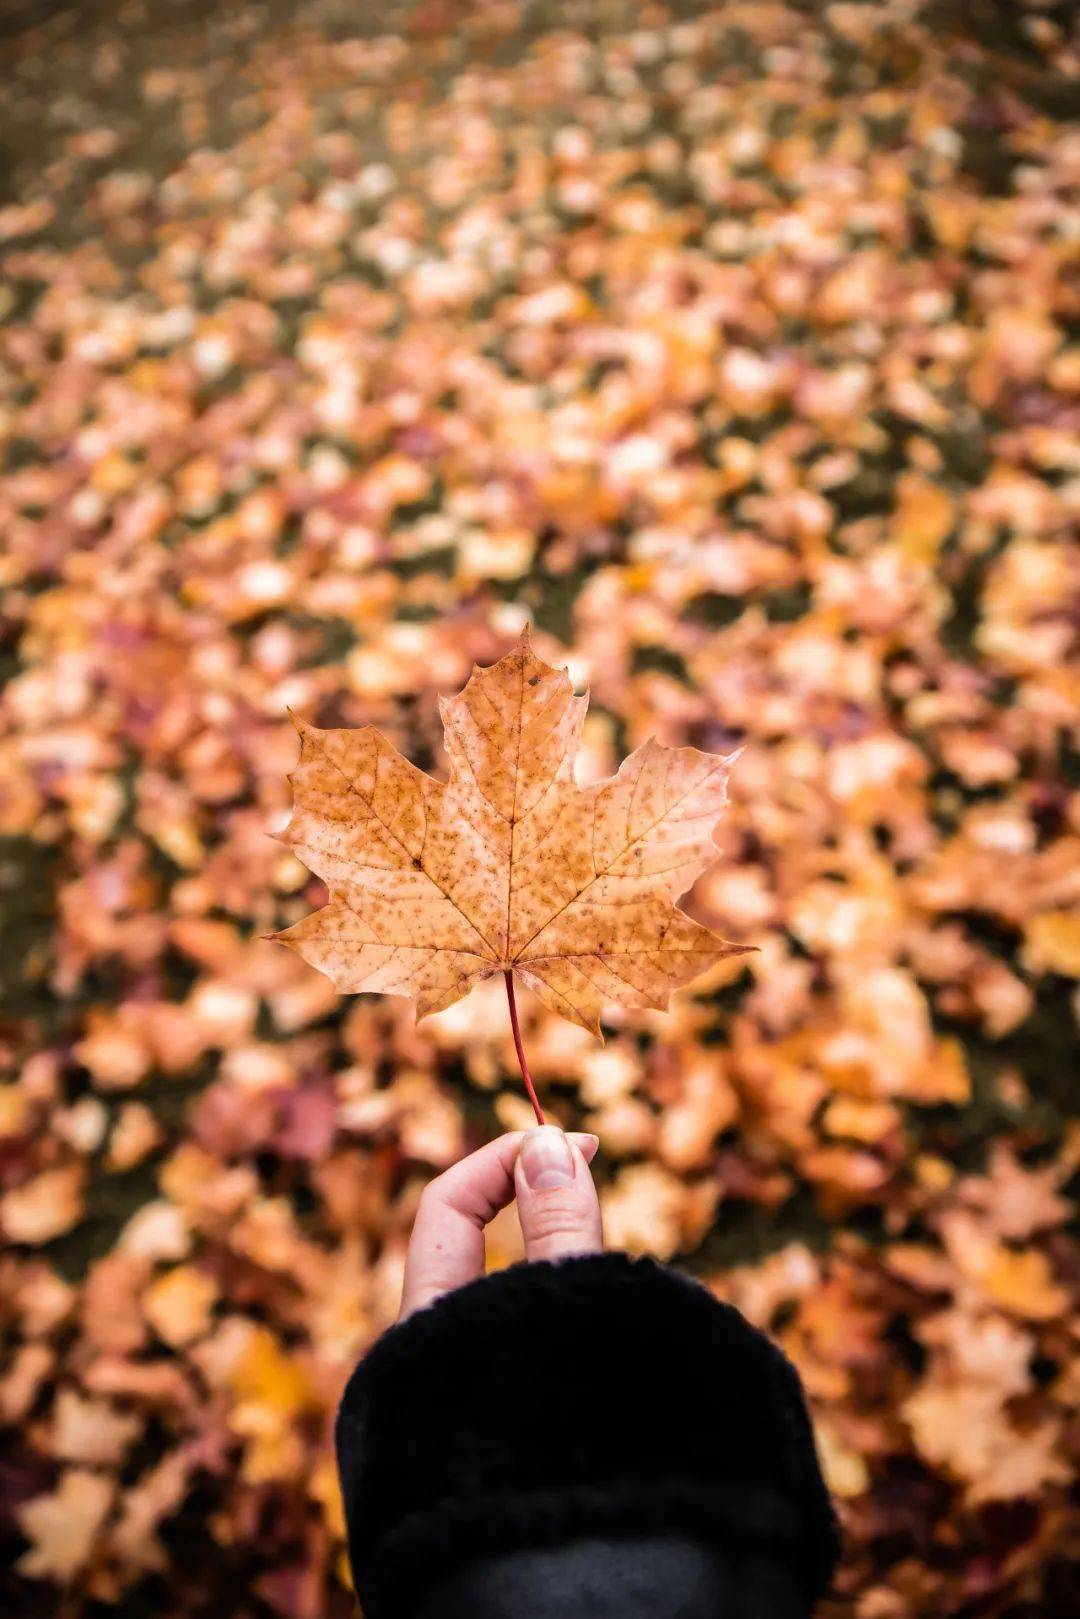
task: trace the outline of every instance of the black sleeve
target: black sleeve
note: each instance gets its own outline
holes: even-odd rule
[[[690,1280],[651,1261],[606,1254],[548,1264],[521,1264],[453,1292],[385,1333],[359,1365],[347,1386],[338,1417],[337,1445],[355,1582],[367,1619],[404,1619],[480,1567],[486,1589],[526,1567],[533,1613],[569,1614],[565,1581],[583,1542],[601,1559],[603,1545],[660,1549],[661,1563],[674,1544],[705,1550],[728,1570],[749,1556],[799,1593],[800,1611],[807,1613],[829,1579],[837,1554],[837,1532],[796,1373],[778,1348],[739,1314]],[[536,1604],[538,1584],[550,1578],[563,1592],[550,1610]],[[795,1611],[779,1599],[771,1606],[754,1605],[762,1619]]]

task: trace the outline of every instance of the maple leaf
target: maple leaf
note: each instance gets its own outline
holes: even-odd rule
[[[70,1584],[91,1559],[116,1495],[116,1483],[87,1469],[73,1468],[66,1472],[53,1493],[36,1497],[23,1507],[19,1514],[20,1525],[31,1545],[18,1562],[19,1570],[31,1578],[53,1580],[63,1585]]]
[[[376,991],[413,997],[420,1017],[445,1009],[493,973],[505,974],[517,1038],[513,982],[520,978],[548,1008],[599,1036],[604,1005],[664,1009],[672,992],[724,957],[746,949],[721,940],[673,904],[715,856],[712,831],[724,808],[731,757],[648,742],[629,756],[614,777],[580,789],[574,779],[574,761],[589,698],[575,695],[569,677],[536,658],[526,629],[511,654],[473,675],[458,696],[439,699],[450,772],[445,784],[416,769],[374,727],[323,730],[300,722],[301,758],[293,775],[294,813],[282,837],[331,890],[330,904],[274,937],[294,948],[344,992]]]

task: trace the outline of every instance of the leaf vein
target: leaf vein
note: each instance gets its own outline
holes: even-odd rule
[[[372,815],[391,838],[411,861],[413,857],[401,838],[383,821],[372,803],[366,799],[358,786],[340,764],[332,758],[328,751],[319,745],[323,755],[342,777],[348,787],[370,810]],[[498,955],[491,943],[449,892],[425,869],[424,874],[437,890],[442,893],[469,925],[496,959]]]

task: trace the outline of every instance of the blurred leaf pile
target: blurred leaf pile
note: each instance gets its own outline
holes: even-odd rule
[[[327,0],[225,6],[128,2],[18,31],[4,43],[8,195],[0,210],[0,925],[0,1565],[0,1601],[24,1618],[341,1619],[351,1612],[328,1430],[343,1377],[395,1311],[406,1235],[425,1180],[491,1133],[526,1121],[498,982],[416,1029],[406,1002],[336,997],[326,980],[259,936],[296,921],[324,896],[274,832],[285,824],[296,745],[286,706],[318,725],[374,723],[423,768],[443,768],[435,702],[533,622],[538,653],[592,687],[581,779],[602,775],[645,738],[742,753],[716,865],[690,902],[700,921],[761,953],[723,966],[668,1016],[612,1013],[604,1046],[532,1003],[525,1038],[550,1108],[565,1123],[598,1131],[609,1239],[685,1264],[779,1338],[802,1369],[849,1542],[830,1619],[1062,1619],[1080,1607],[1076,1071],[1080,925],[1080,350],[1076,346],[1077,43],[1067,6],[775,0],[714,4],[425,0],[397,11]],[[499,1224],[492,1262],[514,1256],[511,1227]]]

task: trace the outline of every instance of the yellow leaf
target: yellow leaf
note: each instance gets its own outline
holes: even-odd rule
[[[896,539],[903,553],[914,561],[932,562],[954,523],[953,503],[945,491],[917,473],[909,473],[898,479],[898,502],[893,521]]]
[[[144,1313],[159,1336],[174,1349],[188,1344],[205,1333],[209,1326],[213,1307],[218,1295],[217,1285],[209,1274],[190,1264],[178,1266],[162,1275],[148,1288],[143,1300]]]
[[[314,1389],[301,1365],[285,1353],[269,1329],[257,1328],[228,1377],[236,1400],[229,1416],[230,1428],[246,1442],[240,1475],[251,1484],[298,1478],[305,1468],[305,1443],[295,1419],[315,1403]]]
[[[871,1144],[878,1142],[897,1128],[900,1121],[898,1110],[890,1103],[866,1099],[839,1096],[830,1103],[823,1118],[823,1128],[829,1135]]]
[[[339,1539],[344,1540],[346,1531],[345,1515],[340,1482],[336,1466],[331,1455],[325,1454],[321,1458],[312,1475],[310,1486],[310,1495],[322,1508],[324,1520],[332,1534]]]
[[[108,495],[123,493],[139,480],[139,467],[119,452],[110,452],[99,460],[93,467],[90,477],[91,488]]]
[[[823,1473],[830,1492],[846,1500],[862,1494],[869,1488],[870,1477],[866,1462],[860,1454],[844,1445],[833,1429],[827,1425],[815,1425],[815,1436]]]
[[[1026,928],[1024,952],[1025,965],[1033,972],[1056,972],[1069,977],[1080,979],[1080,912],[1055,911],[1042,913],[1033,917]]]
[[[957,1039],[943,1038],[935,1042],[931,1053],[923,1068],[912,1079],[906,1094],[923,1105],[943,1104],[962,1105],[967,1103],[971,1096],[971,1080],[967,1069],[964,1048]]]
[[[294,1416],[311,1404],[312,1390],[308,1377],[300,1366],[283,1352],[275,1337],[268,1329],[260,1328],[253,1333],[250,1342],[231,1375],[231,1386],[239,1399],[269,1408],[280,1416]]]
[[[28,1121],[30,1112],[26,1096],[14,1085],[0,1086],[0,1139],[16,1136],[22,1132]]]
[[[1027,1320],[1050,1321],[1061,1315],[1068,1307],[1068,1293],[1056,1280],[1047,1256],[1036,1248],[1015,1249],[1005,1245],[989,1233],[983,1221],[964,1211],[954,1210],[942,1219],[941,1228],[947,1251],[961,1273],[999,1307]]]
[[[1055,1283],[1047,1258],[1042,1252],[1034,1249],[1018,1252],[1002,1246],[998,1248],[992,1260],[979,1279],[986,1295],[1003,1308],[1026,1319],[1037,1320],[1052,1320],[1068,1308],[1068,1298],[1064,1289]]]

